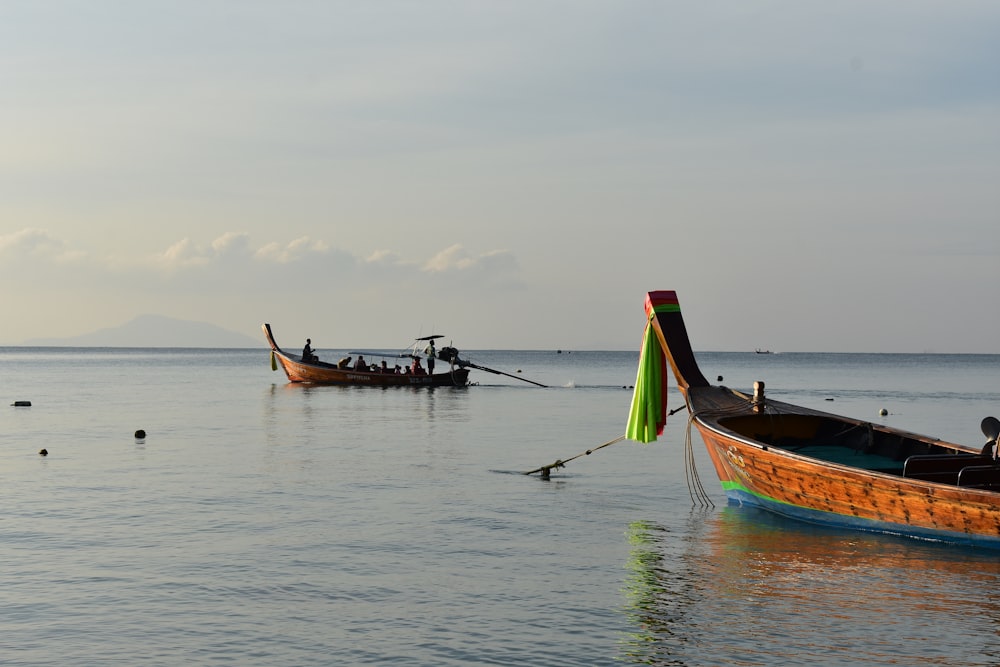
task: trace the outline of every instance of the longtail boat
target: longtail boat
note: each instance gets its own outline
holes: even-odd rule
[[[470,364],[459,359],[457,350],[451,347],[443,348],[435,355],[439,362],[438,367],[444,367],[443,372],[427,373],[398,373],[391,370],[387,372],[377,368],[369,370],[359,370],[320,360],[314,355],[311,359],[303,359],[303,355],[284,351],[276,343],[269,323],[263,323],[262,328],[271,349],[271,360],[272,370],[277,370],[279,364],[290,382],[335,385],[404,386],[467,386]]]
[[[656,291],[646,294],[647,325],[626,436],[640,442],[651,442],[662,432],[666,416],[666,363],[670,366],[689,413],[689,421],[700,434],[730,503],[758,506],[782,516],[819,524],[1000,549],[1000,467],[996,458],[1000,421],[988,416],[981,425],[988,442],[983,447],[968,447],[870,422],[772,400],[765,395],[763,382],[756,382],[752,394],[709,383],[697,366],[675,291]]]

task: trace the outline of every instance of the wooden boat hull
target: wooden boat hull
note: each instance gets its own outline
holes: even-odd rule
[[[743,441],[737,435],[723,431],[696,418],[694,422],[704,442],[726,495],[732,502],[757,506],[787,517],[819,524],[982,545],[1000,548],[1000,504],[995,491],[968,489],[832,464]]]
[[[974,448],[765,398],[709,384],[697,368],[674,292],[652,292],[647,299],[647,308],[665,300],[677,307],[651,313],[650,321],[685,399],[693,424],[702,438],[729,501],[757,506],[783,516],[830,526],[889,533],[1000,549],[1000,466]],[[966,485],[962,476],[977,483]]]
[[[281,367],[290,382],[330,385],[369,386],[387,387],[396,386],[464,386],[468,384],[469,369],[449,366],[448,370],[430,375],[385,373],[374,371],[362,371],[345,368],[338,368],[337,365],[320,361],[312,362],[303,362],[300,356],[285,352],[276,344],[269,324],[263,324],[262,328],[271,347],[274,364]]]

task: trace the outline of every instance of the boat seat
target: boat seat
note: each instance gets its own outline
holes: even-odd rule
[[[992,457],[972,454],[942,454],[940,455],[910,455],[904,462],[903,477],[950,484],[958,484],[959,472],[968,467],[994,467]]]
[[[959,473],[957,482],[959,486],[987,489],[1000,489],[1000,466],[992,465],[980,465],[964,467]]]

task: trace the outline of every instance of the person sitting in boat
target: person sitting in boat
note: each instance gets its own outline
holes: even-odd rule
[[[342,358],[338,361],[337,365],[339,369],[346,369],[350,368],[350,365],[352,360],[352,356],[347,356]]]
[[[416,375],[426,375],[426,371],[423,367],[419,358],[414,358],[411,369],[411,374]]]
[[[388,374],[390,371],[387,366],[387,362],[386,360],[382,360],[381,362],[379,371],[384,374]]]
[[[368,371],[369,367],[365,361],[363,355],[360,355],[355,363],[354,370],[359,371]]]
[[[396,364],[393,370],[393,373],[399,375],[397,374],[401,374],[401,366],[398,364]]]
[[[307,338],[306,343],[303,349],[302,356],[302,361],[309,362],[316,361],[317,357],[315,356],[311,347],[311,339]]]

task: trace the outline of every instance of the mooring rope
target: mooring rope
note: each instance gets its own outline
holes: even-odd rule
[[[548,479],[552,469],[564,468],[565,464],[577,458],[589,455],[598,450],[616,443],[620,442],[626,438],[625,434],[616,438],[565,460],[558,460],[547,466],[543,466],[531,471],[522,474],[529,475],[536,473],[541,473],[541,479]]]
[[[530,475],[536,473],[541,473],[541,479],[549,479],[552,469],[559,469],[565,467],[566,463],[583,456],[587,456],[596,451],[619,442],[626,439],[627,435],[621,435],[614,439],[567,459],[560,459],[551,464],[523,473],[525,475]],[[684,405],[666,413],[669,416],[687,408],[688,406]]]

